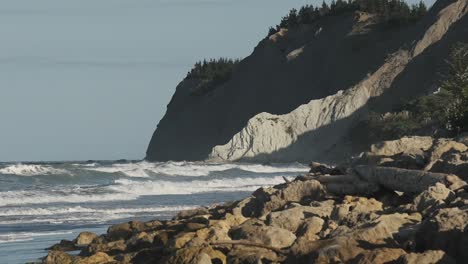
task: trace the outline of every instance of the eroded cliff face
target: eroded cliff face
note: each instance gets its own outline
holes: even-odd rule
[[[466,17],[468,10],[468,0],[458,0],[440,8],[441,3],[435,6],[432,14],[420,23],[421,28],[425,28],[422,35],[415,34],[416,38],[407,47],[403,47],[389,56],[379,68],[352,87],[321,99],[312,100],[287,114],[277,115],[266,113],[260,113],[248,121],[247,125],[226,144],[214,147],[210,156],[211,160],[234,161],[238,160],[257,161],[263,162],[270,161],[305,161],[310,160],[331,161],[339,159],[343,155],[352,154],[353,150],[346,147],[345,139],[352,140],[347,137],[350,127],[371,108],[378,108],[383,106],[372,107],[378,100],[369,104],[369,100],[380,96],[394,85],[400,76],[414,59],[421,55],[432,57],[432,65],[420,65],[426,68],[426,72],[398,84],[398,89],[406,88],[416,90],[412,93],[427,91],[434,88],[430,86],[415,87],[428,75],[435,75],[438,69],[433,66],[434,57],[443,60],[450,44],[455,42],[453,38],[466,41],[468,33],[468,25]],[[385,96],[387,105],[398,103],[402,98],[395,96]],[[431,49],[436,44],[440,45]]]
[[[467,40],[466,1],[439,0],[424,19],[418,23],[404,28],[385,28],[371,15],[363,13],[351,13],[326,17],[311,25],[303,26],[294,30],[283,30],[267,39],[262,40],[251,55],[243,60],[233,74],[231,79],[204,96],[190,96],[190,89],[196,85],[196,81],[186,79],[178,86],[165,115],[154,134],[147,152],[147,160],[203,160],[207,159],[227,161],[241,160],[250,161],[292,161],[313,159],[327,161],[332,157],[340,158],[336,153],[346,155],[353,152],[353,148],[341,143],[348,130],[370,107],[383,111],[402,97],[417,96],[435,89],[436,75],[447,56],[449,48],[455,41]]]

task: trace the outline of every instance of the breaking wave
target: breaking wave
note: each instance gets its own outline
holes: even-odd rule
[[[0,169],[0,174],[10,175],[25,176],[51,175],[59,175],[70,174],[70,172],[66,170],[62,169],[53,168],[52,166],[46,165],[23,164],[13,164],[15,165],[10,165]]]
[[[268,165],[252,164],[226,164],[208,163],[186,162],[176,162],[154,163],[143,161],[144,162],[115,164],[108,166],[87,168],[87,170],[111,173],[122,173],[130,177],[150,177],[151,175],[160,174],[172,176],[207,176],[213,172],[218,172],[236,169],[248,172],[259,173],[270,173],[293,172],[305,172],[308,168],[301,164],[293,164],[272,166]]]

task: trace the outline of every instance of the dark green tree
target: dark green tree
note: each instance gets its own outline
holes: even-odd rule
[[[441,89],[451,95],[451,103],[447,105],[448,121],[450,129],[457,133],[468,131],[468,44],[464,43],[458,43],[453,49],[448,60],[449,70],[442,83]]]

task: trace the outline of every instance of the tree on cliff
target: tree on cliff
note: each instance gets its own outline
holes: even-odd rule
[[[453,48],[447,61],[448,69],[442,76],[440,83],[440,88],[435,93],[420,97],[405,104],[393,112],[384,114],[372,113],[369,115],[368,119],[354,128],[351,133],[355,134],[364,133],[373,141],[387,140],[394,139],[405,136],[417,135],[454,136],[463,132],[468,132],[468,43],[458,43]]]
[[[306,5],[302,7],[298,11],[295,9],[290,10],[289,14],[282,18],[280,24],[269,29],[268,36],[270,36],[276,33],[282,28],[293,28],[302,25],[315,23],[317,21],[322,17],[333,15],[337,15],[351,11],[361,11],[376,14],[384,22],[389,26],[399,26],[419,20],[423,16],[427,13],[427,6],[421,1],[419,4],[410,6],[403,0],[352,0],[348,1],[342,0],[332,0],[330,6],[324,0],[320,8],[316,8],[312,5]]]
[[[451,103],[447,106],[448,122],[450,128],[457,133],[468,131],[468,43],[458,43],[452,51],[448,61],[449,69],[448,73],[445,77],[445,80],[442,82],[441,89],[451,96]]]
[[[190,91],[190,95],[203,95],[213,90],[220,85],[225,82],[229,80],[233,71],[240,61],[239,59],[234,59],[221,58],[217,59],[212,59],[208,61],[206,59],[201,62],[197,62],[194,66],[191,71],[187,73],[186,79],[196,79],[199,83],[195,88]]]

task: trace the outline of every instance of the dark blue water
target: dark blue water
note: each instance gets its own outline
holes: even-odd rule
[[[131,220],[169,219],[179,210],[240,199],[260,187],[272,185],[284,182],[282,176],[293,177],[308,170],[307,167],[300,164],[265,165],[247,164],[225,164],[178,162],[157,163],[139,162],[114,163],[110,162],[96,162],[88,163],[71,162],[67,163],[6,163],[0,164],[0,263],[16,264],[34,261],[47,254],[45,248],[63,239],[74,239],[79,232],[86,230],[102,234],[110,224]]]

